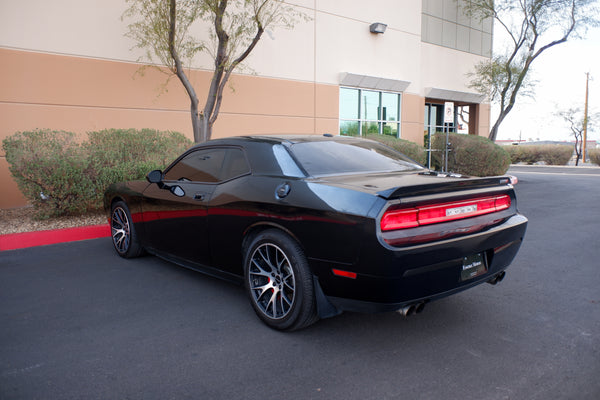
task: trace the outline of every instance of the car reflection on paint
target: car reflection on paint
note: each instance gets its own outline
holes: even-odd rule
[[[220,139],[193,146],[163,171],[150,171],[146,180],[114,184],[105,193],[105,207],[110,216],[113,243],[118,255],[128,258],[150,253],[186,267],[243,284],[256,314],[267,326],[282,330],[296,330],[345,311],[372,312],[399,311],[405,315],[421,311],[425,304],[484,282],[497,283],[517,253],[526,231],[527,219],[517,212],[515,193],[509,177],[471,178],[453,174],[440,174],[424,168],[400,153],[378,143],[358,138],[322,136],[256,136]]]

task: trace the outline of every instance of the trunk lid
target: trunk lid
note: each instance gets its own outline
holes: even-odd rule
[[[442,173],[427,171],[426,172],[394,173],[354,175],[340,175],[317,178],[314,182],[358,191],[375,195],[387,200],[395,199],[408,196],[412,197],[429,195],[439,193],[457,192],[477,189],[506,187],[510,182],[510,177],[496,177],[474,178],[456,174]]]

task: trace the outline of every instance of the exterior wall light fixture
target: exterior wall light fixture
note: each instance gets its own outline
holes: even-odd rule
[[[387,27],[387,24],[376,22],[377,23],[372,23],[369,28],[371,33],[379,34],[383,34],[385,31]]]

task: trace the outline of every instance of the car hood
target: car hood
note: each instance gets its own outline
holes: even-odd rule
[[[457,174],[450,174],[428,171],[424,172],[407,172],[372,174],[356,175],[340,175],[315,178],[312,182],[369,193],[387,199],[391,199],[403,196],[417,196],[452,191],[457,191],[507,185],[510,181],[509,177],[496,177],[474,178]]]

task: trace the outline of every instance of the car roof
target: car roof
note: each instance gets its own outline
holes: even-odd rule
[[[252,167],[253,174],[278,175],[282,173],[278,164],[274,158],[272,147],[275,145],[281,145],[287,147],[291,147],[296,144],[303,143],[326,142],[348,143],[365,142],[372,142],[374,141],[356,137],[332,135],[319,135],[295,134],[293,135],[259,135],[237,136],[213,139],[202,143],[197,144],[190,148],[187,153],[194,150],[216,146],[236,146],[243,147],[247,149],[246,155]]]
[[[317,144],[317,148],[329,148],[326,144],[333,145],[340,144],[349,145],[354,148],[348,150],[355,150],[354,146],[369,149],[367,143],[379,146],[386,146],[376,141],[354,136],[342,136],[326,134],[324,135],[259,135],[237,136],[213,139],[202,143],[197,144],[190,148],[175,161],[175,163],[189,154],[198,150],[220,147],[236,147],[245,149],[245,156],[251,167],[253,175],[283,176],[282,164],[277,147],[281,146],[286,147],[291,151],[291,155],[300,169],[301,175],[292,175],[299,178],[329,176],[367,173],[370,168],[357,169],[356,165],[347,170],[340,170],[336,172],[335,168],[337,162],[330,163],[329,167],[317,168],[315,163],[319,156],[310,154],[320,153],[314,149],[298,147],[297,149],[292,149],[293,145],[308,143],[323,143],[323,147]],[[424,168],[405,156],[402,160],[419,168]],[[306,164],[296,158],[299,154],[310,159]],[[324,160],[331,158],[326,154],[321,154],[321,160],[327,164]],[[366,166],[360,163],[360,159],[355,159],[354,164]],[[311,169],[306,170],[307,165],[311,165]]]
[[[299,134],[293,135],[259,135],[237,136],[223,138],[213,139],[203,143],[200,143],[194,146],[219,145],[240,145],[252,142],[257,143],[290,145],[300,143],[326,141],[347,142],[363,141],[368,139],[355,137],[331,135],[327,134],[323,135]]]

